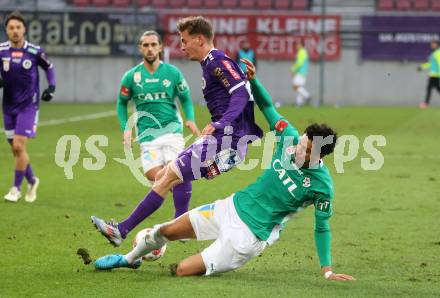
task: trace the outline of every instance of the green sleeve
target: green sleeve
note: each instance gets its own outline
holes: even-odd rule
[[[128,102],[131,98],[131,82],[130,78],[129,73],[126,73],[122,79],[120,88],[117,99],[117,104],[116,108],[117,110],[117,114],[121,130],[121,131],[125,131],[127,122],[128,120]]]
[[[431,64],[430,62],[427,62],[422,64],[421,63],[420,67],[425,70],[430,68]]]
[[[250,81],[251,85],[251,90],[255,101],[257,105],[265,117],[265,118],[269,124],[271,130],[274,130],[275,125],[279,120],[283,118],[276,110],[273,105],[271,96],[265,88],[257,78],[255,78]]]
[[[315,229],[314,234],[316,247],[321,267],[326,266],[331,266],[331,235],[330,226],[328,221],[332,214],[332,204],[331,200],[322,196],[318,196],[314,203],[315,207]]]
[[[178,77],[176,85],[176,92],[182,107],[186,120],[190,121],[195,122],[194,109],[192,101],[190,95],[190,90],[186,81],[180,71],[178,73]]]
[[[328,218],[322,218],[316,217],[314,236],[315,236],[315,242],[318,255],[320,262],[320,267],[327,266],[331,266],[331,234],[330,227],[328,222]]]

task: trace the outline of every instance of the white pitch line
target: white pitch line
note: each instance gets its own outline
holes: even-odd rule
[[[66,118],[56,119],[44,121],[39,122],[38,127],[48,126],[61,125],[61,124],[79,122],[87,120],[93,120],[112,116],[116,115],[116,113],[113,109],[112,111],[108,111],[96,113],[77,116],[70,117]],[[4,132],[4,128],[0,128],[0,132]]]

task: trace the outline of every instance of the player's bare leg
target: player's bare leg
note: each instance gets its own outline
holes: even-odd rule
[[[205,263],[204,265],[203,259],[200,253],[199,254],[191,256],[187,258],[182,261],[177,265],[173,266],[172,264],[171,268],[172,274],[174,274],[178,276],[183,276],[204,275],[206,271]]]

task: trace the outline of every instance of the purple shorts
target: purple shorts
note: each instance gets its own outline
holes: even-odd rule
[[[233,142],[235,141],[225,142],[218,141],[213,135],[199,139],[183,151],[174,162],[175,168],[177,168],[179,178],[181,178],[184,182],[196,180],[202,178],[211,179],[221,174],[228,171],[243,161],[247,153],[247,143]]]
[[[35,137],[37,128],[38,118],[38,108],[33,106],[29,106],[15,114],[9,113],[3,113],[5,134],[8,139],[13,139],[14,135],[18,135],[25,136],[29,138]]]

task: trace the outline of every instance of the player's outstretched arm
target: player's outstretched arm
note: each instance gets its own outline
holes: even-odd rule
[[[255,101],[257,105],[265,117],[265,118],[269,124],[271,130],[273,130],[276,124],[282,117],[276,110],[272,102],[272,98],[269,93],[262,84],[256,77],[256,69],[254,65],[250,61],[246,59],[242,59],[241,61],[246,64],[247,68],[247,76],[251,84],[251,90]]]
[[[316,216],[315,233],[315,242],[318,255],[320,262],[322,272],[325,278],[329,280],[344,281],[351,281],[356,279],[350,275],[344,274],[340,274],[332,272],[331,261],[331,234],[327,216],[323,218]]]
[[[183,110],[186,119],[185,126],[190,129],[193,135],[198,136],[200,135],[200,132],[195,122],[194,108],[193,103],[191,99],[189,89],[186,85],[186,82],[182,80],[182,81],[177,88],[178,88],[178,98]]]

